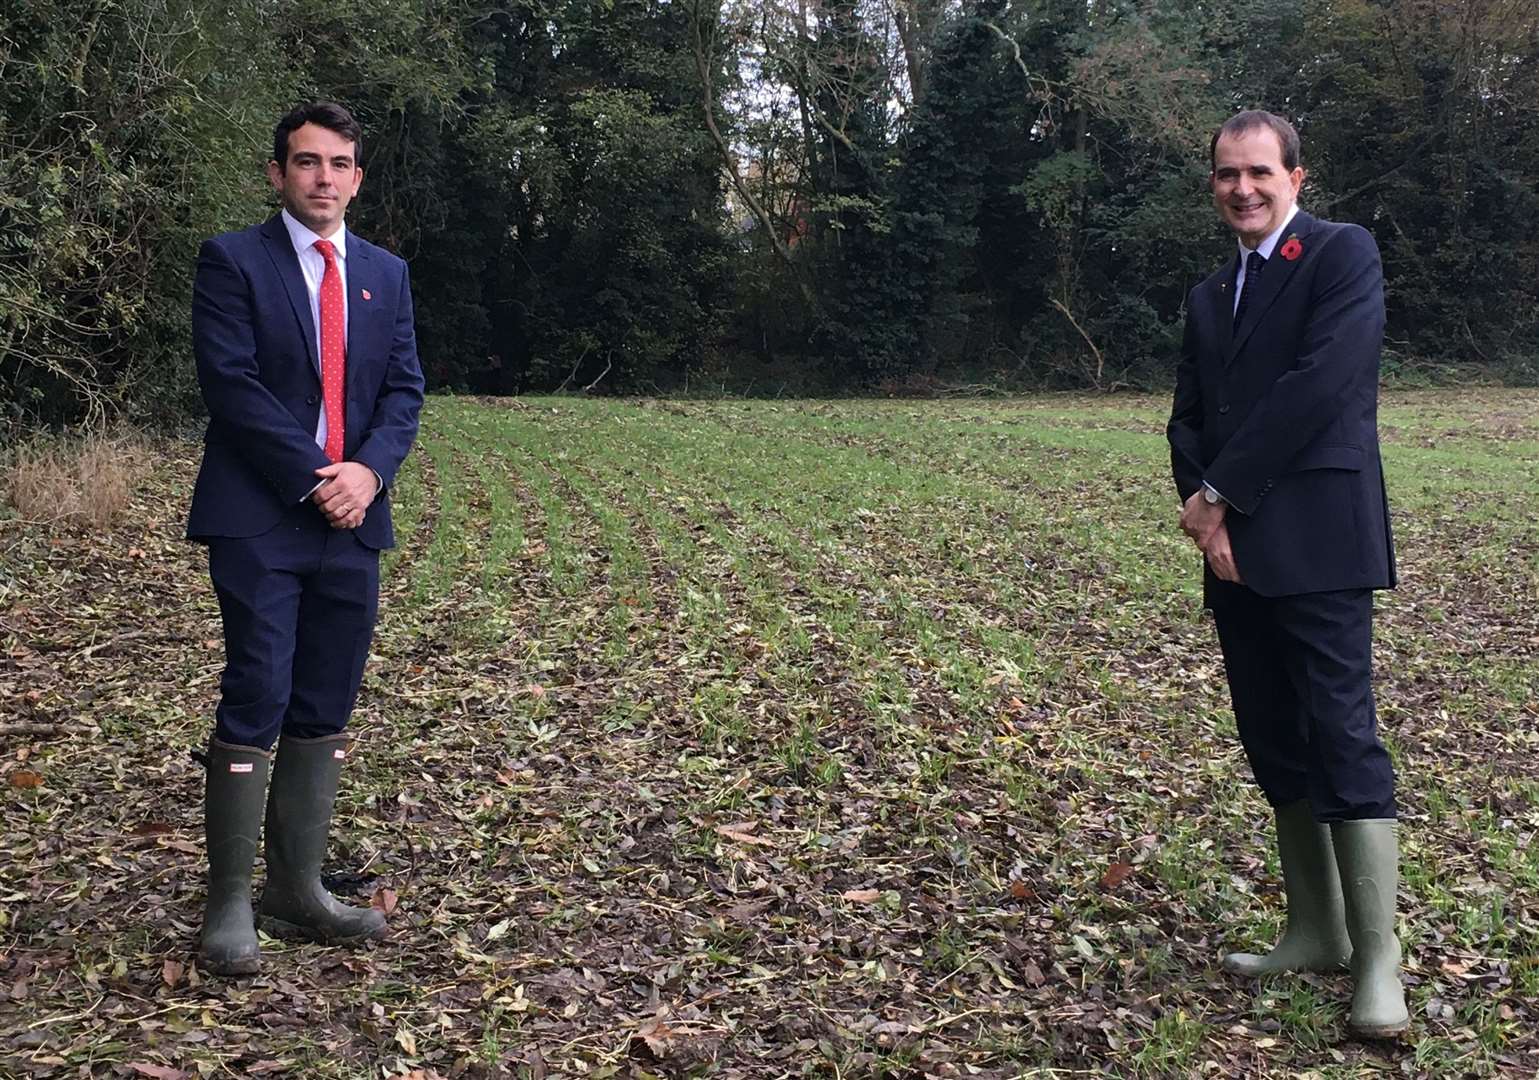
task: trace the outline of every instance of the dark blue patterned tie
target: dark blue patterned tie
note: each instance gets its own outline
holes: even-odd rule
[[[1234,329],[1237,330],[1250,299],[1254,293],[1254,286],[1266,261],[1257,251],[1253,251],[1247,256],[1245,277],[1238,302],[1234,314]]]

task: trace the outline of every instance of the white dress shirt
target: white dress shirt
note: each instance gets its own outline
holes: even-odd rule
[[[1267,236],[1255,250],[1266,260],[1270,260],[1282,235],[1298,212],[1298,207],[1295,202],[1291,207],[1283,223],[1274,231]],[[1246,247],[1243,242],[1237,240],[1239,251],[1239,271],[1236,279],[1234,293],[1234,308],[1237,312],[1240,297],[1245,281],[1247,271],[1246,260],[1252,249]]]

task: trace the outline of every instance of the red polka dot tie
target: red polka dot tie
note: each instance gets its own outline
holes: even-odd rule
[[[345,373],[344,292],[332,242],[322,239],[313,245],[326,262],[319,295],[319,302],[322,384],[327,431],[324,453],[334,463],[342,460],[344,453],[345,401]]]

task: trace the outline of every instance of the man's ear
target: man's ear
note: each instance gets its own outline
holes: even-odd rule
[[[276,160],[270,160],[267,165],[267,174],[274,190],[281,191],[283,187],[284,173],[283,169]]]
[[[1306,171],[1301,167],[1295,167],[1290,174],[1290,179],[1293,193],[1296,198],[1300,191],[1303,183],[1307,175]]]

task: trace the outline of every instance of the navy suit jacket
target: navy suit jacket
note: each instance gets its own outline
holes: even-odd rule
[[[281,216],[261,225],[207,239],[200,252],[193,294],[192,327],[198,380],[210,414],[203,460],[194,491],[187,533],[189,538],[252,537],[266,533],[318,483],[315,470],[330,463],[315,440],[322,392],[316,333],[302,271]],[[416,349],[410,287],[405,261],[349,233],[347,240],[348,311],[344,458],[371,467],[385,485],[354,534],[367,547],[383,549],[394,544],[388,493],[416,434],[424,386]]]
[[[1246,586],[1266,597],[1395,585],[1395,566],[1377,432],[1377,387],[1385,318],[1381,262],[1372,236],[1359,226],[1322,221],[1298,212],[1257,280],[1239,327],[1233,325],[1237,256],[1190,292],[1172,416],[1167,429],[1176,486],[1183,501],[1208,483],[1230,502],[1225,518],[1237,567]],[[1291,261],[1282,254],[1288,238],[1296,238],[1302,252]],[[1206,568],[1206,593],[1211,603],[1218,579]]]

